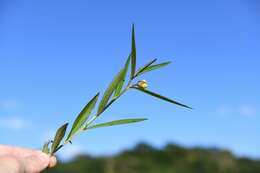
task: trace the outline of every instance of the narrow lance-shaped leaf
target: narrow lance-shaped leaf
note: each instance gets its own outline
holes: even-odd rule
[[[80,113],[77,117],[74,122],[71,130],[66,140],[70,140],[71,137],[76,133],[77,133],[78,130],[80,130],[90,115],[92,110],[93,110],[96,104],[99,94],[98,92],[87,104]]]
[[[101,112],[102,113],[108,102],[111,96],[120,82],[123,80],[124,73],[124,69],[122,69],[116,76],[110,84],[106,90],[103,96],[101,101],[100,102],[97,113],[99,116]]]
[[[55,135],[55,137],[53,141],[51,149],[51,153],[54,153],[55,151],[59,146],[65,134],[68,124],[67,122],[66,124],[62,125],[57,131]]]
[[[142,70],[143,71],[139,73],[135,76],[139,76],[150,71],[158,69],[166,66],[172,62],[169,61],[167,62],[162,63],[149,66],[146,68]]]
[[[153,60],[146,64],[144,66],[137,70],[137,71],[135,75],[135,77],[139,75],[141,73],[147,68],[153,64],[157,59],[153,59]]]
[[[49,147],[50,141],[49,141],[45,143],[44,144],[42,150],[43,153],[48,154],[50,153]]]
[[[153,92],[145,89],[142,89],[138,87],[131,87],[133,88],[140,91],[152,96],[163,100],[169,102],[173,104],[187,108],[192,109],[192,108],[188,106],[173,100],[166,97]]]
[[[132,30],[132,41],[131,56],[131,79],[133,79],[135,75],[136,65],[136,51],[135,36],[135,30],[134,25],[133,23]]]
[[[87,127],[87,129],[91,129],[105,127],[113,126],[117,125],[121,125],[126,124],[135,123],[147,120],[148,119],[142,118],[138,118],[134,119],[125,119],[117,120],[109,122],[98,124],[91,126]]]
[[[131,53],[128,57],[124,67],[124,70],[122,80],[118,85],[115,91],[114,96],[115,97],[117,97],[120,93],[124,84],[126,76],[130,62],[131,58]]]

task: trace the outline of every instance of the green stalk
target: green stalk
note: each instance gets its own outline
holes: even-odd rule
[[[96,113],[92,113],[96,106],[99,96],[99,92],[89,101],[76,118],[66,139],[64,139],[68,125],[67,123],[58,128],[51,146],[51,151],[49,147],[50,142],[45,143],[42,152],[52,155],[69,143],[80,133],[89,129],[104,127],[141,122],[146,120],[146,118],[136,118],[124,119],[116,120],[98,124],[93,124],[94,121],[125,93],[130,89],[134,89],[141,92],[151,96],[175,105],[180,106],[187,108],[192,109],[192,108],[165,96],[156,93],[147,89],[148,85],[144,79],[140,81],[135,84],[131,84],[136,78],[145,73],[164,67],[171,62],[166,62],[158,64],[154,64],[157,59],[155,59],[147,63],[142,67],[136,70],[136,50],[135,37],[134,24],[132,30],[132,44],[131,53],[128,57],[126,62],[124,66],[117,74],[108,86],[104,93],[102,98],[98,106]],[[125,83],[126,77],[128,74],[128,68],[131,63],[131,73],[129,74],[128,83]],[[61,144],[62,140],[64,142]]]
[[[66,145],[71,142],[71,139],[72,141],[74,137],[76,137],[79,133],[84,131],[88,129],[86,128],[93,123],[104,111],[112,105],[112,103],[113,103],[118,99],[131,88],[131,83],[133,79],[130,79],[126,87],[121,92],[117,97],[115,97],[111,100],[109,102],[105,108],[104,108],[102,112],[96,114],[86,123],[85,127],[83,127],[79,130],[73,135],[68,139],[64,141],[64,143],[57,148],[52,154],[52,155],[54,154]]]

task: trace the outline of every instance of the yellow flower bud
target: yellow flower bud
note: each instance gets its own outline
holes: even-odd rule
[[[148,87],[147,81],[145,80],[140,80],[142,81],[138,81],[137,85],[141,88],[145,89],[146,88]]]

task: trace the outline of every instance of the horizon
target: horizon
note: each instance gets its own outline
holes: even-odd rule
[[[151,147],[156,150],[162,150],[169,145],[173,145],[178,147],[183,148],[186,150],[200,149],[207,150],[215,150],[221,152],[223,151],[228,152],[237,159],[249,159],[255,161],[259,161],[260,159],[259,157],[253,157],[249,155],[238,155],[231,150],[230,150],[227,148],[223,148],[216,146],[204,146],[200,145],[188,146],[185,145],[172,142],[168,143],[167,142],[163,145],[159,146],[154,145],[148,142],[142,141],[139,142],[125,148],[121,148],[121,149],[113,153],[99,153],[97,154],[89,152],[75,152],[76,150],[73,151],[73,148],[72,146],[72,150],[70,150],[71,148],[70,147],[66,148],[62,148],[68,151],[71,151],[72,151],[72,154],[68,152],[62,152],[62,151],[57,155],[59,160],[63,162],[69,162],[78,157],[79,156],[90,156],[95,158],[102,157],[111,157],[119,155],[127,151],[132,151],[141,144],[147,145],[147,146]]]

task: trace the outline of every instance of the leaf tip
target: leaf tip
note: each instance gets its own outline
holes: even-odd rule
[[[189,106],[187,106],[188,109],[193,110],[194,110],[194,108]]]
[[[135,27],[135,23],[133,22],[132,22],[132,29],[133,31]]]

